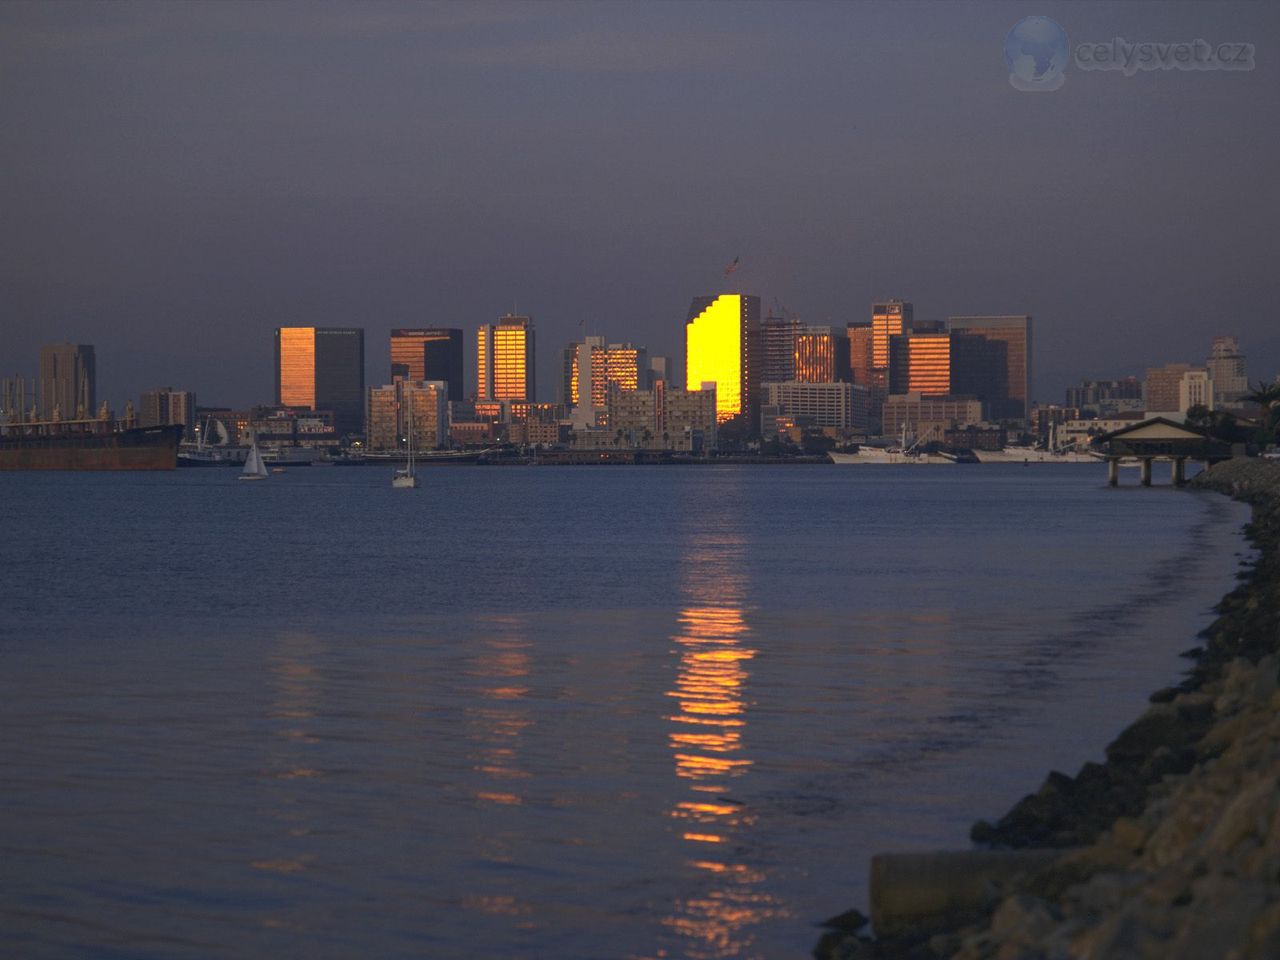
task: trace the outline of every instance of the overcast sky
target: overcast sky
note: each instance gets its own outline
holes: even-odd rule
[[[388,378],[387,333],[392,326],[448,325],[467,331],[468,384],[474,385],[474,328],[514,308],[535,317],[541,399],[555,400],[560,347],[585,329],[680,358],[689,298],[724,289],[723,266],[741,256],[732,284],[817,324],[868,319],[873,299],[912,299],[919,319],[978,313],[1030,313],[1035,317],[1034,396],[1055,403],[1078,378],[1123,376],[1166,361],[1203,361],[1214,334],[1239,336],[1252,380],[1280,373],[1280,276],[1275,238],[1280,210],[1280,4],[737,4],[5,3],[0,9],[0,375],[35,374],[40,344],[65,339],[96,345],[100,395],[115,405],[159,384],[196,390],[203,405],[272,401],[272,328],[282,325],[364,326],[370,384]],[[1027,94],[1010,85],[1002,44],[1012,25],[1030,14],[1054,18],[1074,44],[1108,39],[1254,43],[1254,71],[1087,72],[1069,64],[1060,90]]]

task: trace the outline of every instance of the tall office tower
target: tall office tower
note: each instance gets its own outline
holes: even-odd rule
[[[591,395],[590,382],[590,372],[593,367],[592,356],[595,351],[605,349],[605,338],[601,336],[586,336],[582,341],[570,343],[564,350],[563,358],[563,372],[562,401],[566,406],[575,407],[582,403],[583,397]]]
[[[1236,404],[1250,392],[1245,367],[1245,357],[1241,354],[1237,338],[1229,336],[1220,336],[1213,339],[1211,356],[1206,365],[1214,385],[1215,406],[1232,405]]]
[[[795,337],[793,381],[808,383],[851,382],[850,351],[844,333],[829,327],[808,327]]]
[[[850,373],[852,382],[870,389],[873,383],[873,328],[871,323],[848,323],[846,332],[849,348]]]
[[[953,332],[975,334],[991,341],[998,341],[1007,344],[1006,363],[1008,400],[992,405],[989,415],[996,420],[1028,420],[1030,413],[1030,385],[1032,377],[1032,317],[1028,315],[1011,315],[1007,316],[958,316],[948,318],[946,329]]]
[[[509,314],[502,317],[494,324],[481,324],[477,336],[477,398],[487,400],[516,400],[533,402],[536,398],[535,337],[534,325],[530,317]]]
[[[1202,406],[1210,410],[1215,409],[1214,399],[1216,391],[1216,387],[1208,370],[1203,368],[1195,368],[1184,373],[1179,382],[1179,393],[1178,412],[1185,415],[1191,407]]]
[[[673,374],[671,361],[669,357],[655,356],[649,358],[647,381],[645,388],[650,390],[656,382],[671,382]]]
[[[52,420],[56,416],[63,420],[92,418],[96,411],[96,372],[95,351],[93,345],[63,343],[46,345],[41,348],[38,409],[42,420]]]
[[[196,400],[194,393],[189,391],[176,391],[169,387],[161,387],[154,390],[141,393],[138,407],[138,426],[143,427],[172,424],[181,424],[185,426],[188,438],[194,435]]]
[[[923,396],[971,395],[987,402],[989,410],[1006,407],[1008,400],[1007,365],[1007,343],[970,334],[914,331],[890,339],[889,394],[919,393]]]
[[[761,382],[787,382],[796,379],[795,364],[795,341],[804,329],[799,319],[795,317],[779,317],[771,314],[762,321],[761,330],[763,355],[762,360]]]
[[[601,427],[607,424],[607,402],[610,386],[616,384],[620,389],[633,390],[645,388],[648,372],[647,354],[643,348],[628,344],[606,344],[603,337],[589,336],[579,343],[572,343],[566,348],[564,356],[564,370],[565,380],[562,390],[565,406],[584,409],[574,416],[577,422],[595,420]],[[602,411],[601,417],[587,416],[588,411]]]
[[[450,400],[463,399],[463,346],[464,334],[460,328],[397,328],[390,332],[390,359],[392,379],[404,379],[414,381],[443,381],[447,383]]]
[[[333,412],[335,428],[338,435],[364,433],[365,391],[364,368],[364,329],[357,328],[282,327],[275,330],[275,380],[277,405],[310,410],[328,410]]]
[[[593,350],[591,354],[591,402],[594,407],[602,407],[606,405],[609,388],[612,383],[625,390],[635,390],[643,388],[643,373],[647,368],[647,354],[646,349],[627,344],[611,344],[601,349]]]
[[[716,384],[717,420],[722,423],[740,415],[747,416],[747,429],[753,432],[759,429],[757,410],[762,356],[759,297],[735,294],[693,298],[686,323],[686,389],[694,392],[710,381]]]
[[[872,305],[873,367],[878,371],[885,371],[889,364],[889,341],[891,337],[901,335],[914,328],[913,304],[908,302],[892,299],[885,303],[877,303]]]
[[[1149,415],[1160,413],[1176,413],[1180,406],[1180,387],[1183,376],[1194,368],[1188,363],[1170,363],[1158,368],[1147,368],[1144,382],[1143,393],[1144,407]]]

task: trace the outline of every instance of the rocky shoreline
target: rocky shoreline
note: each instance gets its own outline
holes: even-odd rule
[[[1056,960],[1060,958],[1192,960],[1211,957],[1250,960],[1280,957],[1280,464],[1253,458],[1220,463],[1192,480],[1193,487],[1220,492],[1251,504],[1254,515],[1245,532],[1258,553],[1239,586],[1220,601],[1217,619],[1200,635],[1201,644],[1186,653],[1193,663],[1181,685],[1152,694],[1150,708],[1107,747],[1105,763],[1087,763],[1074,778],[1055,772],[996,823],[976,823],[970,837],[985,852],[973,854],[975,865],[999,858],[998,851],[1046,850],[1044,856],[1010,860],[1028,866],[1012,873],[983,873],[976,867],[964,874],[964,908],[891,926],[896,937],[869,938],[863,931],[868,920],[855,910],[833,919],[813,954],[820,960]],[[964,868],[940,856],[939,874]]]

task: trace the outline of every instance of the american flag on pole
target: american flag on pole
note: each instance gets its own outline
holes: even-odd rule
[[[738,269],[740,258],[736,256],[735,257],[732,262],[727,265],[724,270],[724,276],[727,277],[734,273]]]

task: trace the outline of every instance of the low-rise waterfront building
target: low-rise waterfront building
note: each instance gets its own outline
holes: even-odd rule
[[[661,380],[650,390],[626,390],[615,385],[608,394],[608,426],[592,430],[575,430],[573,443],[576,447],[595,448],[618,447],[696,452],[714,449],[716,445],[716,392],[714,388],[690,391],[677,388]]]
[[[767,383],[763,385],[762,432],[769,433],[778,416],[790,417],[816,426],[832,428],[842,433],[866,433],[870,401],[870,390],[864,386],[846,382],[810,382],[790,381],[779,383]]]
[[[367,449],[375,451],[399,450],[408,443],[411,424],[413,449],[423,451],[445,446],[449,437],[449,410],[447,382],[398,379],[392,383],[369,390],[366,416],[367,428]]]
[[[916,392],[902,394],[893,394],[886,398],[882,411],[883,431],[886,436],[900,436],[903,432],[920,438],[931,436],[940,440],[947,430],[972,424],[979,424],[987,419],[983,402],[974,396],[924,396]]]

